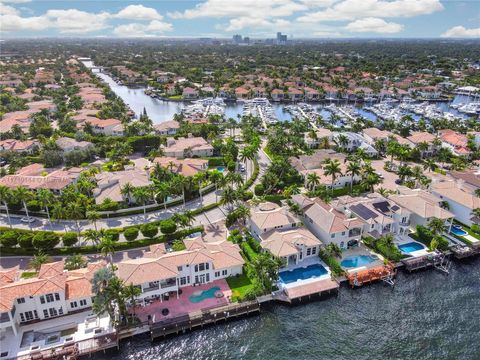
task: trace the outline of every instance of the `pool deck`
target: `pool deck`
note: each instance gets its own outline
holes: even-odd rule
[[[307,279],[300,279],[296,281],[289,283],[284,283],[281,281],[279,281],[279,287],[285,289],[289,289],[300,286],[304,285],[320,280],[327,279],[331,279],[331,269],[317,256],[306,258],[297,264],[293,264],[281,269],[280,273],[281,272],[290,271],[301,268],[305,268],[311,265],[315,265],[317,264],[322,266],[326,269],[327,273],[321,276],[311,278]]]
[[[374,256],[378,258],[378,260],[355,268],[342,267],[347,273],[356,272],[367,269],[374,268],[384,263],[384,258],[379,254],[375,253],[370,249],[364,245],[360,243],[360,245],[356,247],[350,248],[342,252],[342,258],[338,261],[340,262],[352,256]]]
[[[150,315],[153,322],[157,322],[172,318],[178,317],[190,313],[216,307],[228,305],[232,292],[225,279],[220,279],[207,284],[195,286],[181,287],[182,292],[177,299],[176,295],[171,295],[169,300],[163,300],[163,302],[157,300],[145,306],[138,305],[135,310],[131,309],[131,313],[135,312],[136,316],[140,319],[141,322],[147,322],[149,318],[147,317]],[[196,303],[192,303],[189,298],[191,296],[196,292],[210,289],[213,287],[219,287],[224,295],[222,298],[209,298]],[[162,313],[162,309],[166,308],[169,310],[169,314],[165,316]]]
[[[426,255],[430,254],[427,247],[423,244],[419,242],[407,235],[408,236],[397,236],[396,239],[395,243],[397,246],[406,244],[411,243],[416,243],[422,246],[422,249],[410,252],[406,252],[402,251],[399,247],[399,249],[403,254],[408,255],[414,258],[417,257],[422,257]]]

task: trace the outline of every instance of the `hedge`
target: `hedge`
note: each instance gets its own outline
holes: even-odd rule
[[[18,243],[18,233],[13,230],[12,230],[4,232],[0,236],[0,244],[4,247],[15,247]]]
[[[258,254],[252,249],[248,242],[242,242],[240,245],[241,248],[243,253],[247,259],[247,260],[251,262],[255,260]]]
[[[134,240],[138,237],[139,231],[137,227],[130,227],[132,228],[125,229],[124,234],[125,239],[130,242]]]
[[[171,219],[162,220],[160,223],[160,229],[163,234],[171,234],[175,232],[177,227],[176,223],[170,218]]]
[[[151,223],[146,223],[148,224],[143,224],[140,228],[141,231],[143,235],[144,236],[148,238],[154,238],[158,233],[158,228],[155,224]]]
[[[78,242],[78,237],[77,233],[73,232],[66,232],[62,237],[62,241],[64,246],[70,247],[74,245]]]
[[[333,275],[335,276],[339,276],[343,275],[344,271],[336,258],[328,254],[324,249],[320,249],[319,253],[319,257],[320,257],[322,261],[324,261],[331,270]]]

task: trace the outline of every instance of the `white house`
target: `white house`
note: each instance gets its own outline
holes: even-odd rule
[[[175,135],[180,127],[180,125],[177,121],[171,120],[172,121],[167,121],[157,124],[154,125],[154,131],[159,135],[168,135],[170,136]]]
[[[333,137],[338,146],[344,149],[349,152],[352,152],[360,148],[364,150],[366,154],[370,157],[374,157],[378,155],[377,150],[370,145],[366,139],[359,134],[352,132],[334,132]],[[342,141],[342,137],[346,140],[344,144]]]
[[[114,119],[103,119],[92,118],[87,120],[84,124],[89,122],[91,126],[94,133],[101,134],[109,136],[123,136],[124,132],[124,128],[120,120]]]
[[[213,146],[209,144],[206,140],[201,137],[192,137],[182,138],[184,137],[176,139],[172,138],[168,138],[166,145],[162,145],[161,148],[163,151],[165,156],[170,157],[174,157],[178,159],[182,159],[188,157],[192,158],[195,157],[208,157],[213,155]]]
[[[247,227],[252,235],[260,242],[262,234],[263,234],[273,230],[288,229],[296,228],[301,225],[301,220],[296,216],[290,213],[288,209],[269,202],[265,202],[251,209],[251,214],[247,221]]]

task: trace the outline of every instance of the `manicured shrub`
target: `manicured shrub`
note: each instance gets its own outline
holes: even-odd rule
[[[47,250],[55,248],[59,243],[60,242],[60,238],[58,234],[51,232],[38,232],[40,233],[36,233],[33,237],[32,243],[34,248],[38,250]]]
[[[78,237],[77,233],[73,232],[66,232],[62,237],[63,246],[70,247],[74,245],[78,242]]]
[[[426,227],[421,225],[417,225],[416,229],[417,231],[417,235],[420,241],[424,242],[422,243],[427,243],[427,245],[429,244],[433,237],[433,235],[430,230]]]
[[[240,245],[241,248],[244,255],[247,259],[247,260],[251,262],[254,261],[258,254],[251,248],[248,242],[242,242]]]
[[[117,241],[119,240],[119,236],[120,236],[119,230],[115,229],[109,229],[105,231],[106,236],[110,238],[111,240],[116,242]]]
[[[125,229],[124,234],[124,236],[127,241],[131,241],[135,240],[138,236],[139,232],[138,228],[134,227],[129,228]]]
[[[158,228],[156,225],[149,223],[151,224],[145,224],[141,226],[141,231],[144,237],[152,238],[155,237],[158,233]]]
[[[175,240],[174,239],[172,246],[173,251],[181,251],[186,249],[186,247],[183,241],[179,239]]]
[[[160,231],[164,234],[171,234],[175,232],[177,227],[176,223],[171,219],[167,219],[160,222]]]
[[[18,243],[18,239],[19,235],[16,231],[12,230],[5,232],[1,234],[0,239],[0,243],[2,247],[6,247],[8,248],[15,247]]]
[[[33,247],[33,233],[27,232],[22,234],[21,234],[18,239],[18,243],[21,248],[26,249],[32,249]]]
[[[264,186],[263,184],[257,184],[254,189],[255,195],[259,196],[263,196],[265,191]]]
[[[471,230],[476,233],[479,234],[480,234],[480,225],[474,224],[471,225]]]
[[[233,172],[235,171],[236,167],[236,163],[233,161],[229,161],[227,165],[227,167],[228,171]]]
[[[260,243],[254,238],[249,234],[246,235],[246,240],[247,242],[250,246],[256,253],[260,253],[262,250]]]

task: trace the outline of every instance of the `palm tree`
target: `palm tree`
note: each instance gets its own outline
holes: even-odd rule
[[[145,220],[147,220],[146,205],[148,201],[151,197],[149,192],[143,187],[139,187],[134,189],[133,194],[134,197],[136,202],[142,204],[143,207]]]
[[[214,184],[215,184],[215,194],[216,198],[215,202],[218,202],[218,184],[222,182],[223,178],[223,174],[220,172],[216,170],[209,172],[208,176],[210,181]]]
[[[161,183],[159,184],[158,184],[156,189],[157,193],[157,196],[161,198],[163,202],[165,210],[167,207],[167,198],[171,192],[171,191],[167,183]]]
[[[234,172],[230,172],[225,176],[225,180],[233,186],[233,185],[237,185],[237,187],[241,184],[243,183],[243,177],[238,173]]]
[[[433,235],[437,235],[441,234],[444,230],[444,223],[441,219],[437,218],[432,218],[429,222],[427,226],[432,233]]]
[[[134,190],[134,188],[130,182],[128,182],[124,184],[120,191],[121,195],[125,197],[128,201],[130,204],[131,200],[131,197]]]
[[[54,198],[52,192],[46,189],[40,189],[37,196],[38,200],[42,207],[44,207],[46,211],[49,223],[50,223],[51,228],[53,228],[52,222],[51,221],[49,209],[49,205],[53,204]]]
[[[99,249],[102,255],[109,259],[110,264],[112,268],[113,271],[114,269],[113,261],[113,257],[115,250],[115,244],[113,240],[111,238],[107,237],[103,237],[100,242],[98,246]]]
[[[198,173],[194,175],[194,182],[195,180],[198,184],[198,190],[200,198],[200,202],[203,203],[203,199],[201,189],[202,191],[202,183],[205,179],[206,178],[206,174],[203,172],[198,172]]]
[[[74,270],[86,267],[88,263],[87,259],[83,256],[79,254],[73,254],[75,255],[68,256],[65,260],[64,268],[67,270]]]
[[[28,209],[26,203],[33,198],[33,196],[32,192],[24,187],[17,187],[14,191],[14,197],[23,203],[23,207],[26,213],[27,219],[30,229],[31,229],[30,217],[28,211]]]
[[[480,188],[478,189],[477,189],[474,191],[475,195],[475,196],[480,197]]]
[[[242,220],[244,225],[246,225],[246,220],[250,215],[250,208],[249,208],[242,204],[235,210],[237,214],[238,218]]]
[[[51,261],[51,258],[46,254],[40,251],[39,253],[33,256],[29,263],[29,266],[34,268],[37,273],[40,269],[41,265],[48,263]]]
[[[356,161],[352,161],[354,162],[349,162],[347,166],[347,173],[349,173],[351,177],[350,189],[351,193],[353,191],[353,187],[354,177],[360,174],[361,168],[360,163]]]
[[[98,231],[97,226],[97,220],[99,220],[101,216],[100,217],[100,213],[94,210],[90,210],[86,212],[86,216],[88,220],[92,222],[94,225],[95,231]]]
[[[340,162],[336,159],[328,159],[323,167],[325,176],[331,176],[332,180],[331,181],[331,188],[333,194],[333,185],[338,175],[341,175]]]
[[[181,191],[183,200],[183,205],[185,208],[186,204],[185,193],[185,188],[187,184],[186,179],[182,176],[176,176],[172,182],[172,187],[177,191]]]
[[[423,168],[417,165],[411,169],[411,173],[412,175],[415,179],[415,185],[417,188],[418,184],[418,181],[424,176],[423,173]]]
[[[307,176],[306,186],[311,190],[315,191],[316,187],[320,185],[320,178],[318,174],[314,172],[310,173],[308,173]]]
[[[11,190],[7,187],[3,185],[0,185],[0,202],[2,202],[3,203],[5,207],[10,228],[12,228],[11,220],[9,212],[8,203],[8,202],[11,198],[12,194]]]
[[[347,145],[349,141],[347,136],[343,134],[339,134],[336,139],[338,144],[341,148],[343,148]]]
[[[80,221],[84,216],[84,209],[80,202],[76,201],[77,202],[68,203],[66,211],[67,213],[71,219],[75,220],[77,227],[77,231],[80,238],[81,230],[80,225]]]
[[[138,296],[140,296],[141,292],[141,288],[131,283],[124,288],[124,295],[128,300],[130,304],[130,305],[133,309],[132,322],[136,314],[135,313],[136,304]]]
[[[189,210],[186,210],[183,214],[183,216],[185,219],[186,226],[190,226],[193,222],[195,220],[195,216],[193,212]]]
[[[424,163],[423,168],[424,170],[433,171],[437,168],[437,166],[436,162],[432,159],[427,159],[423,161],[425,162]]]
[[[237,195],[235,191],[231,186],[226,186],[228,187],[224,188],[220,201],[221,204],[231,208],[231,205],[235,203],[237,199]]]
[[[475,208],[477,209],[473,209],[471,213],[472,217],[475,217],[480,219],[480,208]]]

